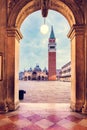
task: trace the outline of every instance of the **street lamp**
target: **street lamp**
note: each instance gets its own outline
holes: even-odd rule
[[[45,24],[45,17],[44,20],[44,24],[42,26],[41,24],[40,30],[42,34],[47,34],[47,33],[49,29],[47,25],[48,24]]]
[[[44,23],[45,24],[41,25],[40,30],[42,34],[46,34],[48,31],[49,30],[47,25],[45,23],[45,18],[47,17],[48,11],[49,0],[41,0],[41,7],[42,15],[44,18]]]

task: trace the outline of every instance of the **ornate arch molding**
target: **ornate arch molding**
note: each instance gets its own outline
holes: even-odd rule
[[[15,2],[12,2],[11,6],[12,7],[8,8],[8,27],[15,27],[16,26],[20,28],[21,24],[26,17],[30,14],[38,10],[40,10],[41,6],[40,2],[41,4],[40,0],[15,0],[18,2],[13,3]],[[11,0],[13,1],[15,1],[13,0]],[[7,6],[9,7],[9,5]]]
[[[9,2],[8,5],[8,27],[11,26],[11,27],[14,26],[18,26],[16,27],[20,28],[21,24],[26,17],[30,14],[36,11],[41,9],[41,1],[43,0],[24,0],[26,1],[22,0],[11,0],[9,1],[14,1],[16,2],[12,2],[10,5],[10,8],[9,6]],[[68,21],[71,27],[74,24],[83,24],[84,22],[84,16],[80,6],[79,7],[77,2],[76,1],[78,0],[71,0],[73,1],[69,0],[49,0],[48,10],[49,9],[54,10],[61,13],[61,14],[65,16]],[[80,1],[81,3],[81,0]]]
[[[69,0],[58,0],[60,1],[56,0],[51,0],[50,3],[50,9],[55,10],[58,12],[59,12],[64,16],[65,16],[69,23],[72,28],[72,25],[77,24],[84,24],[84,12],[82,10],[83,6],[82,8],[83,5],[81,1],[82,0],[71,0],[73,1]]]

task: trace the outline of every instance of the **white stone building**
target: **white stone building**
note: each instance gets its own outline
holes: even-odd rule
[[[70,62],[66,63],[66,64],[62,66],[60,70],[57,70],[57,79],[61,81],[71,81],[71,62]]]

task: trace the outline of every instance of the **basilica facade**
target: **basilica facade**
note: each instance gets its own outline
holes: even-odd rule
[[[48,72],[46,68],[45,67],[42,71],[41,68],[38,66],[40,65],[36,65],[34,69],[30,68],[29,70],[24,70],[24,72],[20,72],[19,75],[19,80],[25,80],[23,81],[34,80],[39,80],[37,81],[42,80],[46,80],[44,81],[48,80]]]

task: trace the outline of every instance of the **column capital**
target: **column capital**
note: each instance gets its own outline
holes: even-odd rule
[[[11,27],[9,28],[8,26],[7,31],[7,36],[10,37],[16,37],[18,40],[19,42],[20,38],[21,40],[23,36],[22,35],[19,29],[15,27]]]
[[[85,31],[85,24],[80,24],[82,25],[73,25],[70,30],[67,36],[68,36],[69,39],[70,37],[71,41],[75,36],[80,35],[84,35]]]

